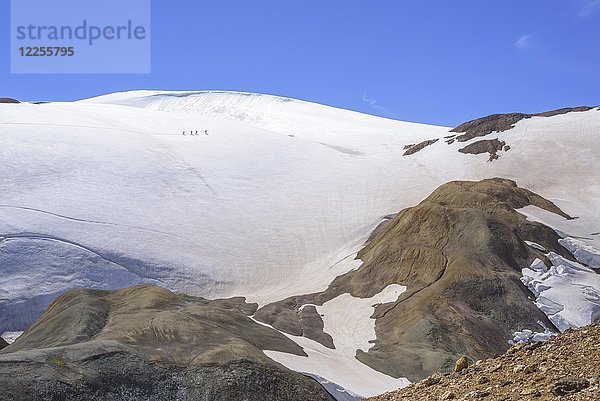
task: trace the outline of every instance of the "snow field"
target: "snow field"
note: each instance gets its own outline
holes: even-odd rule
[[[536,259],[529,268],[523,269],[521,281],[531,290],[536,298],[536,304],[541,311],[545,313],[552,322],[561,332],[569,328],[575,328],[590,324],[600,319],[600,275],[584,265],[579,263],[570,261],[557,254],[551,252],[546,255],[553,265],[548,269],[540,259]]]

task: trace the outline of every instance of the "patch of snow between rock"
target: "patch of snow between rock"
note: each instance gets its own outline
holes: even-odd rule
[[[293,370],[320,377],[337,384],[356,396],[365,397],[373,396],[411,384],[405,377],[397,379],[379,372],[362,363],[355,357],[358,350],[368,351],[373,345],[371,341],[376,339],[375,326],[375,320],[372,316],[377,305],[396,301],[401,294],[407,290],[405,286],[393,284],[387,287],[380,293],[371,298],[357,298],[345,293],[317,307],[318,312],[322,315],[324,326],[324,331],[332,336],[336,349],[330,349],[315,341],[300,336],[286,335],[301,346],[309,357],[303,357],[281,352],[271,351],[264,351],[267,356]]]
[[[545,327],[543,332],[535,332],[531,330],[527,329],[520,331],[514,332],[513,339],[509,341],[510,346],[511,345],[529,343],[533,343],[545,341],[554,336],[558,334],[551,331],[551,330],[544,326],[542,322],[538,322],[541,326]]]
[[[546,249],[541,245],[534,242],[528,241],[524,241],[527,245],[535,249],[542,251],[546,251]]]
[[[23,334],[23,331],[14,331],[12,332],[5,332],[2,334],[0,336],[3,339],[10,345],[10,344],[14,343],[14,341]]]

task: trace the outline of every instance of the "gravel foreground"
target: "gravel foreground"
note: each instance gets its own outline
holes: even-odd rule
[[[372,401],[418,400],[508,400],[583,400],[595,401],[600,400],[600,322],[575,330],[567,330],[562,334],[542,343],[526,344],[517,344],[507,351],[504,355],[465,367],[465,359],[458,360],[454,373],[436,374],[400,390],[368,399]]]

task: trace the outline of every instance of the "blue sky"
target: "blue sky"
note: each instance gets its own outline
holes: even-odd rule
[[[152,0],[152,73],[147,75],[11,75],[9,61],[9,1],[0,0],[0,55],[0,95],[27,100],[72,100],[117,91],[135,89],[225,89],[277,94],[398,119],[452,126],[475,117],[493,113],[516,111],[532,112],[573,105],[600,104],[600,0],[519,0],[489,1],[319,0],[288,1],[262,0],[178,1]]]

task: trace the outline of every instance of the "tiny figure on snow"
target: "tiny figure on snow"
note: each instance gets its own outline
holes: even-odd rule
[[[185,136],[185,131],[186,133],[185,129],[183,132],[183,136]]]
[[[208,130],[205,130],[205,135],[208,135]]]
[[[196,135],[198,135],[198,131],[196,129],[195,134]]]

